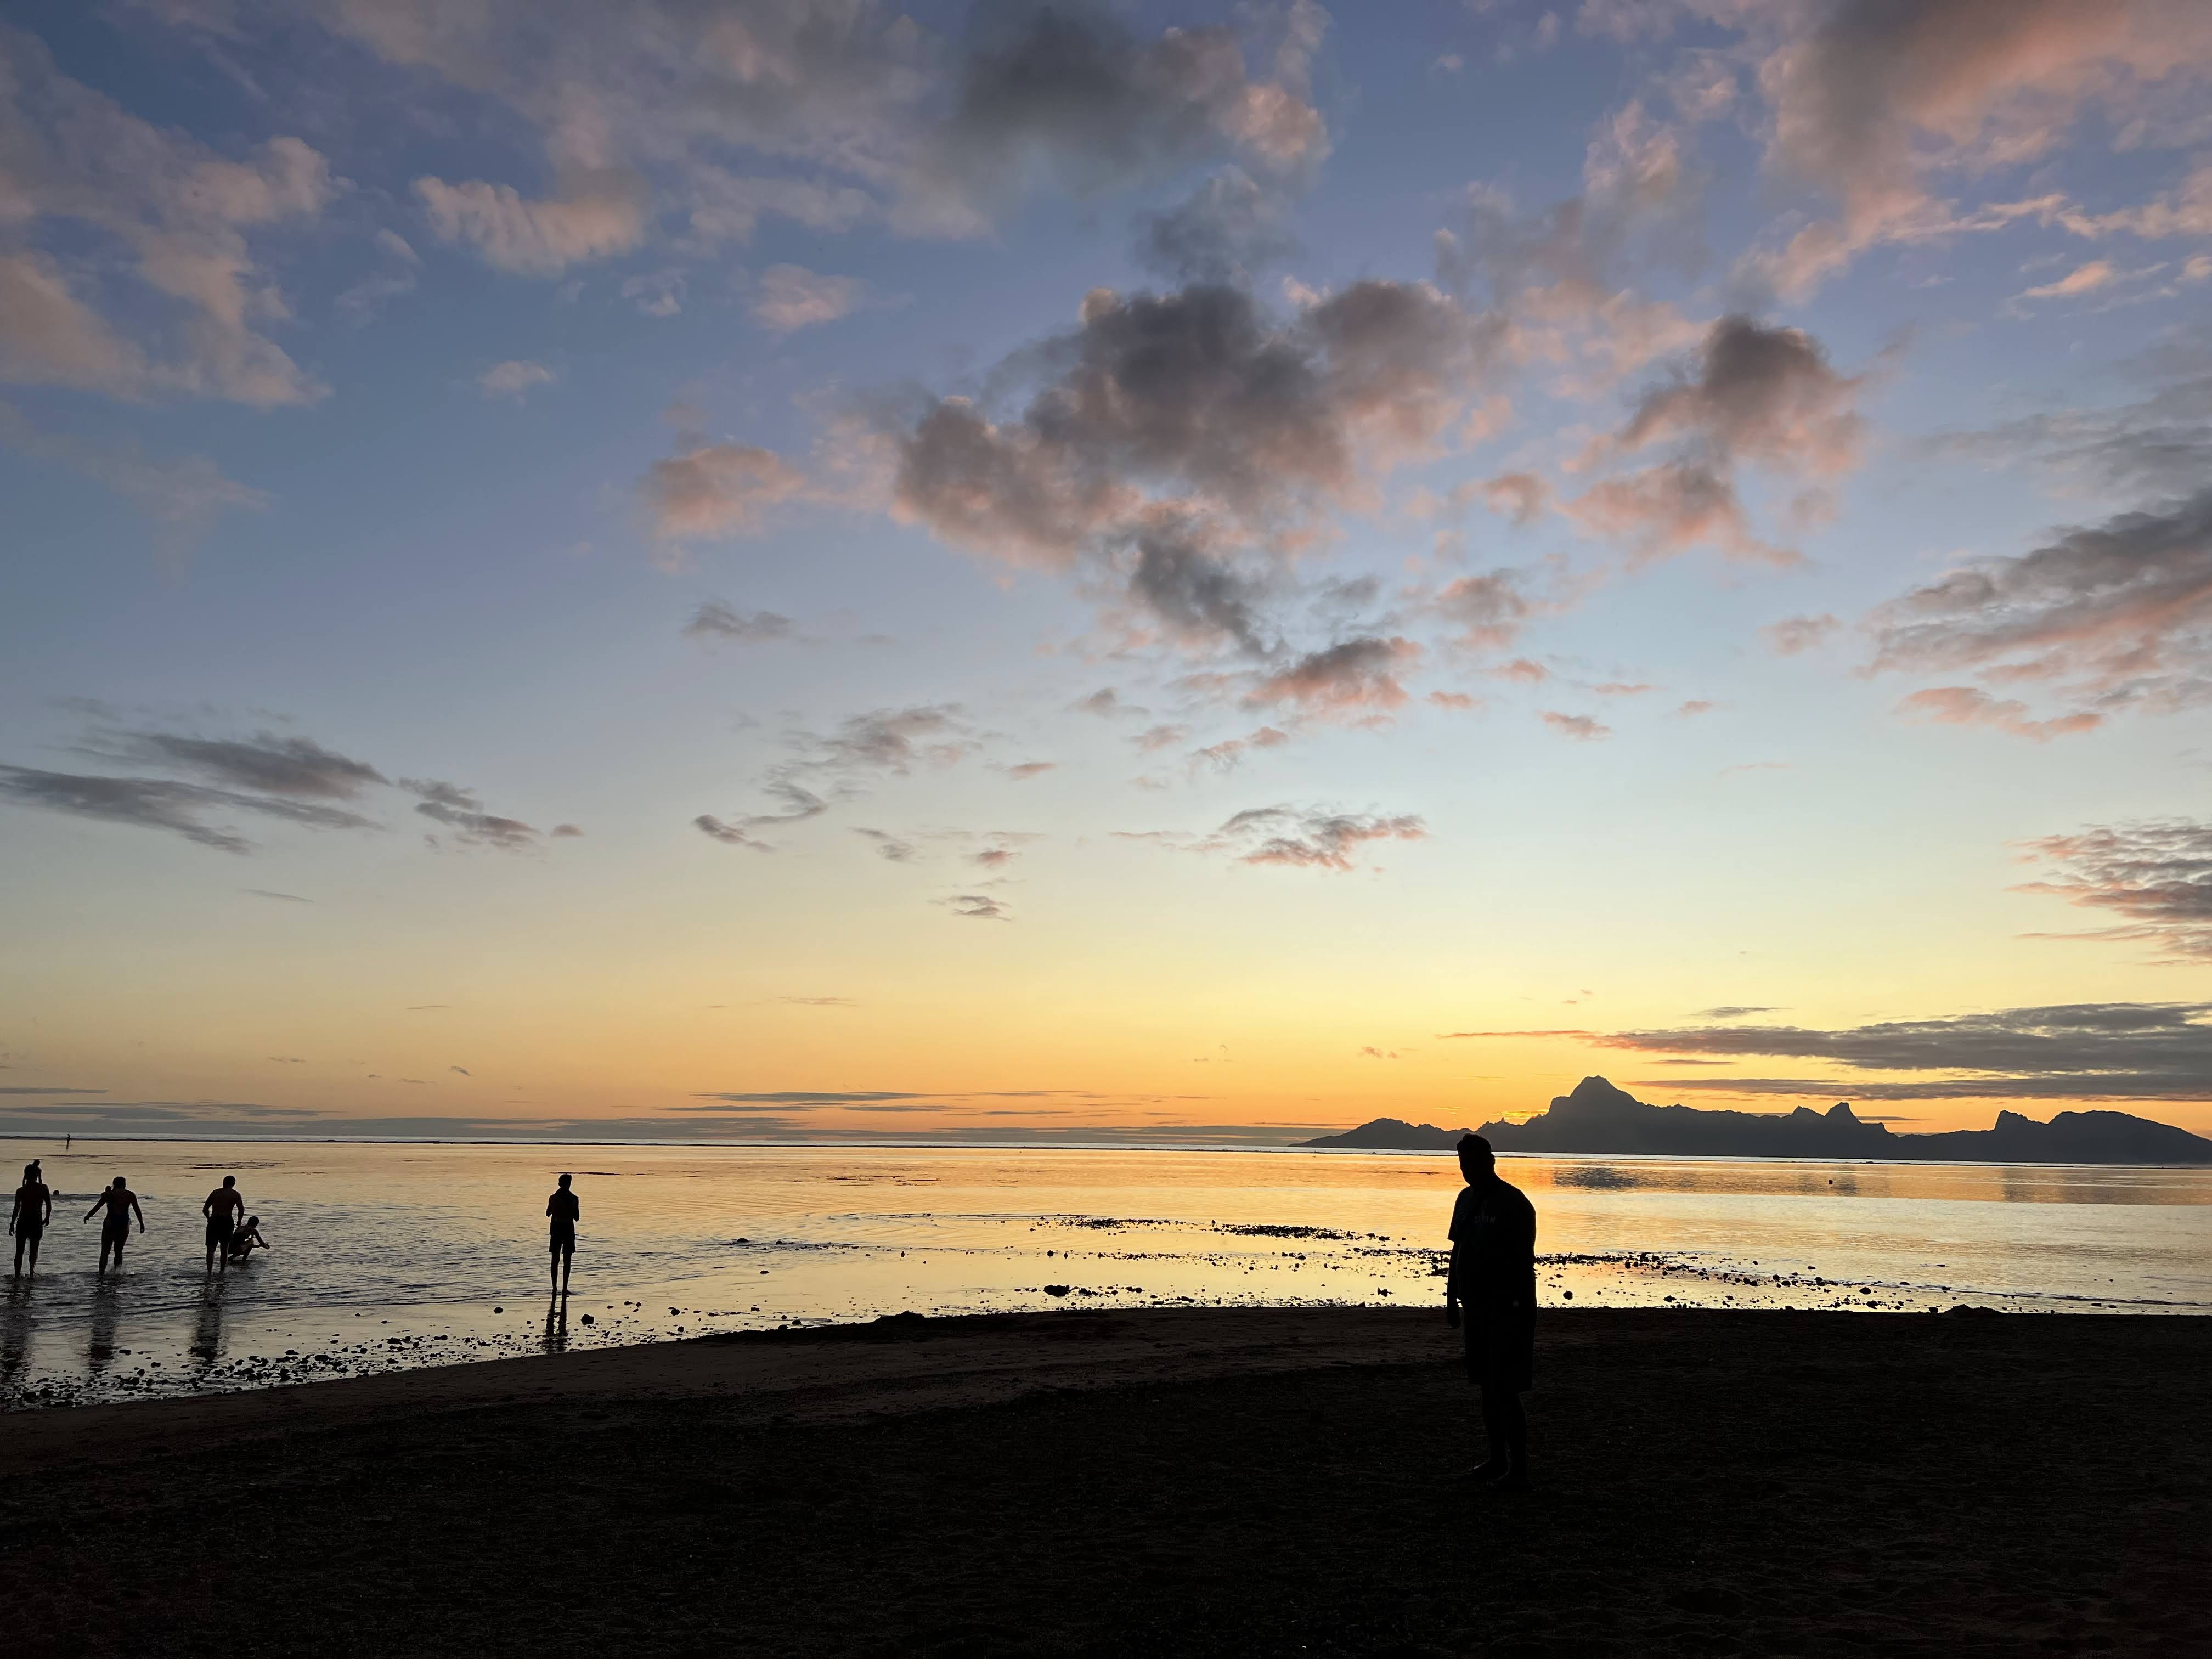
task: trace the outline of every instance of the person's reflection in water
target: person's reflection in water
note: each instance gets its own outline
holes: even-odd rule
[[[210,1279],[204,1279],[196,1311],[191,1348],[195,1370],[204,1373],[222,1356],[224,1312],[227,1283],[222,1275]]]
[[[87,1352],[88,1372],[95,1377],[104,1372],[113,1355],[121,1311],[121,1290],[118,1282],[103,1278],[96,1281],[92,1297],[90,1328]]]
[[[1520,1396],[1531,1384],[1535,1291],[1534,1259],[1535,1214],[1524,1194],[1498,1176],[1492,1148],[1483,1137],[1470,1133],[1458,1142],[1458,1154],[1466,1186],[1455,1200],[1449,1231],[1452,1247],[1446,1294],[1448,1322],[1462,1328],[1468,1379],[1480,1389],[1482,1413],[1489,1443],[1489,1459],[1468,1473],[1473,1481],[1501,1483],[1509,1490],[1528,1489],[1526,1419]]]
[[[549,1302],[543,1341],[543,1351],[548,1353],[565,1352],[568,1340],[568,1328],[564,1298],[556,1293]]]
[[[33,1319],[32,1288],[27,1282],[11,1283],[3,1308],[0,1308],[0,1391],[12,1395],[17,1381],[29,1367],[33,1349]]]

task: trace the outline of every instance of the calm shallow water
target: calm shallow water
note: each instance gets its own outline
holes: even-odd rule
[[[20,1407],[222,1389],[525,1352],[916,1311],[963,1313],[1085,1305],[1413,1303],[1439,1300],[1442,1236],[1459,1179],[1451,1158],[1282,1152],[105,1143],[65,1154],[17,1141],[21,1161],[41,1155],[58,1202],[36,1282],[13,1284],[0,1305],[0,1406]],[[1928,1308],[1965,1303],[2031,1310],[2212,1313],[2212,1170],[1529,1157],[1501,1165],[1537,1205],[1546,1300],[1583,1304]],[[201,1199],[233,1172],[274,1249],[216,1282],[203,1278]],[[543,1201],[562,1170],[574,1170],[585,1218],[566,1318],[548,1297]],[[132,1238],[124,1273],[95,1281],[98,1226],[77,1224],[98,1188],[120,1172],[141,1196],[149,1231]]]

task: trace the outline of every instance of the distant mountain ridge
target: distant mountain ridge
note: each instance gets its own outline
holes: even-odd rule
[[[1637,1100],[1601,1077],[1592,1075],[1524,1123],[1492,1121],[1479,1131],[1500,1152],[2093,1164],[2212,1164],[2212,1141],[2173,1127],[2115,1110],[2066,1111],[2043,1123],[2009,1110],[2000,1111],[1991,1129],[1895,1134],[1884,1124],[1861,1121],[1848,1103],[1839,1103],[1823,1112],[1804,1105],[1785,1115],[1652,1105]],[[1444,1130],[1385,1117],[1340,1133],[1298,1143],[1306,1146],[1379,1150],[1450,1150],[1464,1130]]]

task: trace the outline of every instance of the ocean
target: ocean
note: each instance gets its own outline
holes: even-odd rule
[[[58,1148],[17,1140],[15,1163],[40,1156],[58,1199],[35,1280],[11,1281],[0,1310],[0,1409],[243,1388],[532,1352],[879,1316],[1134,1305],[1435,1304],[1456,1167],[1449,1156],[1281,1151],[118,1142]],[[2212,1170],[1521,1156],[1500,1164],[1537,1206],[1543,1299],[1553,1304],[1931,1310],[1966,1304],[2036,1312],[2212,1313]],[[204,1275],[201,1200],[233,1173],[272,1248],[214,1280]],[[79,1224],[97,1189],[120,1173],[140,1196],[148,1231],[132,1237],[123,1272],[96,1279],[99,1224]],[[549,1297],[544,1204],[558,1172],[573,1171],[583,1209],[580,1245],[565,1309]]]

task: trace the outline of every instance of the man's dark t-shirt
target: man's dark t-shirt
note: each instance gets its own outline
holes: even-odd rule
[[[1507,1182],[1496,1178],[1464,1188],[1455,1200],[1449,1233],[1453,1246],[1447,1287],[1462,1305],[1468,1374],[1477,1383],[1523,1390],[1530,1386],[1536,1292],[1534,1267],[1535,1215],[1527,1197]]]
[[[580,1212],[580,1200],[573,1191],[561,1188],[549,1197],[546,1213],[551,1218],[550,1231],[554,1237],[573,1239]]]

